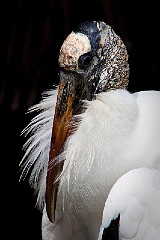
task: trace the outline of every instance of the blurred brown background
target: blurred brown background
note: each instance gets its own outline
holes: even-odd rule
[[[101,20],[112,26],[118,35],[120,35],[127,46],[131,71],[130,76],[130,81],[128,90],[132,92],[136,91],[153,89],[160,90],[159,77],[160,62],[159,25],[159,13],[158,2],[150,1],[104,0],[82,0],[78,1],[72,0],[47,0],[43,1],[31,0],[7,0],[1,4],[1,38],[0,51],[1,59],[0,82],[0,100],[1,154],[2,189],[1,200],[2,216],[1,214],[2,230],[5,239],[27,240],[28,239],[41,240],[41,215],[35,208],[35,200],[32,189],[28,186],[28,180],[19,183],[19,163],[23,154],[21,150],[24,139],[19,135],[30,119],[32,115],[25,115],[28,107],[38,102],[41,96],[41,92],[52,87],[53,84],[58,83],[58,66],[57,61],[60,47],[63,41],[76,25],[83,21],[90,20]]]

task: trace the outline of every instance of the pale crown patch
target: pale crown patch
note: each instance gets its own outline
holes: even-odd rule
[[[89,40],[87,36],[81,33],[76,33],[72,32],[66,39],[63,44],[60,50],[59,59],[59,63],[60,67],[62,67],[68,70],[76,70],[78,67],[78,60],[80,56],[90,51],[91,49],[90,41]]]

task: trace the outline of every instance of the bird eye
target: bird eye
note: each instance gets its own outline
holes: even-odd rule
[[[78,60],[78,64],[79,68],[84,69],[88,68],[90,66],[92,59],[91,55],[88,53],[81,55]]]

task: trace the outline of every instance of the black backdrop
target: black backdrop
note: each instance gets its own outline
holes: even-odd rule
[[[28,185],[28,179],[19,183],[20,172],[19,171],[19,163],[23,155],[21,148],[25,140],[19,135],[30,119],[31,115],[25,115],[28,107],[38,102],[42,91],[51,88],[54,83],[58,83],[58,67],[57,60],[60,47],[64,39],[79,22],[89,20],[101,20],[111,25],[114,29],[122,38],[127,46],[131,71],[130,76],[130,81],[128,90],[132,92],[136,91],[153,89],[160,90],[159,80],[160,58],[159,35],[159,7],[152,1],[138,1],[116,0],[101,0],[89,1],[61,0],[57,1],[51,0],[42,1],[30,0],[8,0],[1,4],[1,40],[0,49],[1,55],[0,86],[0,100],[1,160],[1,187],[2,191],[1,198],[1,229],[4,234],[4,239],[10,239],[25,240],[30,239],[41,240],[41,215],[35,207],[36,200],[33,195],[33,192]]]

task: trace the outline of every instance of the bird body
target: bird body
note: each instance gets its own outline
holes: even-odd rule
[[[157,91],[145,91],[132,94],[126,90],[122,89],[99,94],[95,100],[86,102],[86,111],[79,116],[77,116],[79,121],[77,130],[67,141],[63,152],[60,158],[65,158],[64,167],[61,177],[58,199],[57,213],[62,219],[57,223],[55,229],[53,223],[50,223],[45,213],[45,209],[42,223],[44,239],[53,239],[55,233],[55,239],[67,240],[72,239],[73,232],[80,234],[84,233],[84,239],[97,239],[101,223],[103,208],[108,195],[114,183],[118,180],[120,176],[131,169],[143,166],[154,167],[159,168],[159,162],[160,148],[159,150],[160,135],[156,133],[160,131],[160,114],[159,110],[160,98],[160,93]],[[52,120],[52,116],[56,99],[57,90],[53,90],[49,97],[44,98],[42,104],[37,107],[44,110],[40,113],[39,120],[35,122],[35,130],[41,123],[42,119],[47,120],[47,115],[49,120],[36,133],[35,138],[47,144],[46,151],[43,144],[40,145],[39,151],[47,155],[50,144]],[[45,190],[45,176],[39,188]],[[89,237],[87,228],[90,230]],[[45,194],[43,190],[42,197]],[[49,233],[52,235],[48,238]]]
[[[160,91],[145,91],[133,93],[126,90],[126,85],[128,74],[128,67],[126,51],[124,46],[119,37],[104,23],[95,22],[80,26],[82,33],[71,34],[61,48],[59,61],[62,71],[60,75],[61,81],[58,89],[45,92],[42,101],[31,109],[31,111],[40,111],[23,132],[32,135],[25,144],[26,152],[22,161],[23,172],[22,177],[27,174],[31,166],[34,167],[29,181],[38,194],[38,204],[43,211],[42,224],[42,240],[86,240],[90,239],[97,240],[101,224],[104,206],[111,189],[116,181],[124,174],[134,168],[149,167],[160,169],[160,99]],[[74,42],[81,43],[82,49],[77,50],[77,55],[72,56],[76,48],[72,46]],[[90,28],[94,38],[93,40],[88,32]],[[87,88],[84,81],[88,79]],[[97,54],[96,49],[97,45],[99,49]]]
[[[107,229],[112,220],[117,218],[120,213],[119,235],[119,239],[122,240],[130,239],[139,240],[144,239],[142,240],[160,239],[160,220],[159,216],[160,212],[159,204],[160,198],[160,171],[156,169],[143,167],[141,168],[131,170],[119,178],[112,188],[106,201],[105,206],[103,212],[103,217],[102,224],[98,240],[104,239],[102,237],[104,234],[104,229],[106,229],[106,240],[107,238]]]

